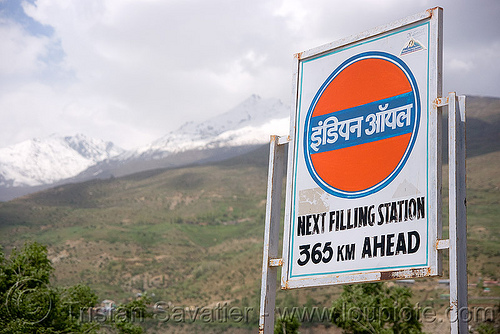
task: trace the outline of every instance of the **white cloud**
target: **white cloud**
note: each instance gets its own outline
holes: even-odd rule
[[[155,0],[36,0],[34,4],[23,2],[26,14],[43,25],[52,27],[53,34],[31,34],[11,18],[0,18],[0,37],[3,43],[0,57],[0,109],[10,120],[0,125],[0,148],[31,137],[57,132],[68,134],[83,132],[128,147],[146,143],[167,133],[189,120],[203,120],[229,109],[254,93],[267,97],[279,97],[286,103],[290,103],[292,54],[414,14],[433,6],[429,0],[403,2],[395,0],[376,1],[354,0],[341,3],[327,0],[304,2],[296,0],[260,0],[250,1],[216,0],[207,1]],[[445,83],[458,84],[452,89],[460,92],[500,96],[500,92],[490,87],[498,86],[499,68],[495,60],[498,56],[499,24],[493,13],[498,7],[493,0],[482,0],[480,5],[463,1],[445,0]]]
[[[500,41],[485,45],[474,48],[467,47],[455,48],[445,54],[444,70],[445,83],[449,91],[457,91],[458,93],[465,94],[489,96],[500,96],[499,82],[500,74],[500,68],[498,62],[500,51]]]
[[[267,7],[266,2],[240,3],[226,1],[200,2],[196,3],[152,1],[139,3],[130,1],[95,1],[75,2],[48,0],[39,0],[35,6],[26,5],[27,13],[40,22],[53,27],[65,53],[64,66],[75,73],[78,82],[74,88],[84,94],[99,96],[113,104],[122,103],[129,107],[124,111],[124,118],[130,118],[136,126],[147,128],[156,126],[157,134],[160,135],[187,120],[197,117],[203,119],[232,107],[254,92],[261,93],[268,91],[280,94],[284,89],[267,89],[267,82],[277,82],[268,76],[277,72],[268,62],[276,63],[279,56],[268,53],[272,44],[283,45],[280,23],[260,9]],[[102,110],[110,117],[115,116],[112,111]],[[284,54],[290,60],[292,55]]]
[[[12,21],[0,19],[0,39],[2,42],[2,52],[0,52],[0,74],[5,77],[16,80],[17,79],[35,76],[42,71],[46,65],[41,59],[48,54],[48,48],[50,43],[50,39],[46,37],[34,37],[26,33],[20,25]]]
[[[448,69],[454,72],[457,71],[465,71],[467,72],[473,70],[474,66],[473,62],[455,58],[451,58],[447,63],[447,65]]]

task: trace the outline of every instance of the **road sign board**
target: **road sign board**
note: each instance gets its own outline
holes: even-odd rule
[[[282,278],[282,288],[288,288],[385,279],[437,275],[440,270],[440,260],[436,246],[441,227],[440,215],[441,199],[440,121],[432,101],[441,95],[441,32],[440,9],[434,9],[358,35],[296,55],[296,85],[289,156]]]

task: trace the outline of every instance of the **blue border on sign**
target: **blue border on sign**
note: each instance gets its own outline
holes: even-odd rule
[[[368,51],[352,56],[335,69],[321,86],[312,101],[305,119],[303,146],[305,162],[310,175],[319,186],[329,194],[344,198],[360,198],[378,192],[392,182],[402,169],[406,163],[415,143],[418,132],[421,111],[420,96],[416,80],[409,67],[399,58],[389,53],[378,51]],[[415,104],[415,121],[410,142],[401,159],[395,169],[383,180],[377,184],[369,188],[358,191],[345,191],[334,187],[326,182],[317,174],[310,157],[311,152],[308,143],[310,122],[312,115],[317,103],[323,94],[325,90],[336,77],[340,73],[349,66],[361,60],[367,59],[382,59],[392,63],[402,70],[409,81],[411,85]]]
[[[429,236],[429,218],[427,214],[427,245],[425,263],[408,266],[393,266],[356,269],[345,271],[334,271],[317,273],[293,275],[293,256],[294,250],[293,248],[295,244],[293,231],[295,230],[295,210],[292,210],[291,229],[288,251],[288,280],[295,277],[322,276],[335,274],[350,273],[364,271],[373,272],[394,269],[398,269],[411,267],[416,268],[428,268]],[[325,54],[319,55],[303,62],[309,62],[343,51],[366,44],[394,35],[423,26],[427,26],[428,40],[430,37],[430,22],[415,25],[406,29],[384,35],[380,37],[341,48]],[[427,125],[427,132],[429,127],[429,103],[428,99],[429,93],[429,53],[427,48]],[[293,203],[292,207],[296,208],[296,181],[297,173],[296,169],[294,173],[293,190]],[[302,94],[301,91],[298,95],[298,109],[296,117],[298,118],[301,112]],[[427,166],[426,175],[428,184],[429,172],[429,160],[428,162],[429,139],[427,138]],[[299,143],[296,141],[295,157],[295,161],[294,165],[297,166],[298,162],[298,150]],[[295,137],[300,131],[300,123],[296,123],[296,130]],[[303,76],[300,74],[299,82],[299,87],[302,87]],[[426,193],[426,198],[429,199],[429,190],[427,186]],[[426,200],[427,212],[429,212],[429,202]],[[302,73],[302,69],[303,63],[301,63],[299,73]]]

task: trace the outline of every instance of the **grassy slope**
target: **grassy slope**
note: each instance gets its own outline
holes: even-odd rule
[[[138,292],[148,285],[167,289],[185,302],[189,299],[198,302],[229,297],[225,293],[200,292],[201,286],[192,285],[187,292],[184,286],[187,278],[206,276],[212,272],[225,270],[220,260],[226,258],[230,262],[242,257],[249,251],[259,248],[264,203],[266,174],[264,168],[250,167],[241,169],[218,166],[209,166],[173,170],[153,175],[137,175],[121,179],[70,185],[35,196],[3,205],[0,215],[3,223],[2,244],[10,246],[13,240],[17,244],[34,239],[49,245],[57,269],[56,276],[60,284],[71,284],[77,279],[93,285],[103,294],[111,290],[120,294],[114,298],[130,297],[130,291]],[[218,280],[218,290],[227,291],[223,280]],[[180,295],[176,293],[177,287],[184,290]]]
[[[37,240],[49,246],[50,256],[56,269],[55,284],[66,285],[82,282],[89,284],[101,297],[122,301],[133,297],[135,293],[147,291],[155,294],[155,300],[169,301],[177,305],[207,306],[218,302],[253,307],[258,313],[263,228],[267,177],[267,148],[243,157],[219,164],[140,173],[128,177],[68,185],[0,205],[0,242],[7,250],[28,240]],[[474,121],[469,133],[468,186],[468,221],[469,281],[476,284],[480,278],[500,278],[500,227],[497,220],[500,215],[500,176],[498,172],[500,153],[497,141],[484,139],[474,126],[485,122],[492,126],[498,123],[497,113],[488,113],[479,121]],[[308,304],[329,306],[332,300],[340,291],[339,286],[282,292],[278,293],[278,305],[297,305]],[[433,279],[423,279],[413,286],[416,301],[444,306],[446,301],[439,298],[447,290],[438,286]],[[472,297],[500,296],[499,288],[495,286],[489,295],[478,288],[470,288],[471,302],[476,302]],[[478,98],[471,101],[476,116],[484,106],[499,106],[490,101]],[[490,144],[478,151],[478,142]],[[489,303],[478,298],[477,303]]]

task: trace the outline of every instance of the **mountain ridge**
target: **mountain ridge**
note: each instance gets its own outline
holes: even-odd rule
[[[230,110],[202,122],[187,122],[177,129],[146,145],[137,149],[126,152],[117,158],[117,160],[127,160],[139,157],[150,159],[156,159],[165,157],[169,155],[190,150],[260,144],[264,143],[269,140],[270,130],[275,128],[288,133],[289,108],[283,104],[280,100],[272,98],[264,99],[254,94],[247,99]]]
[[[187,122],[177,129],[161,137],[149,144],[133,150],[123,150],[116,154],[100,155],[89,148],[87,153],[78,141],[78,135],[64,137],[65,145],[76,153],[80,149],[79,159],[84,158],[86,153],[94,157],[91,164],[85,159],[84,167],[73,173],[67,173],[61,177],[24,185],[5,174],[2,153],[7,149],[0,149],[0,201],[4,201],[66,183],[81,182],[92,179],[103,179],[128,175],[143,171],[166,168],[173,168],[196,164],[203,164],[232,158],[249,152],[267,143],[271,134],[286,135],[289,131],[289,119],[290,109],[279,100],[272,98],[263,99],[256,95],[252,95],[240,104],[221,114],[201,122]],[[500,136],[500,99],[496,98],[469,96],[467,100],[467,156],[475,156],[499,150]],[[76,161],[74,157],[62,157],[55,159],[50,171],[64,171],[64,162]],[[446,121],[443,121],[443,141],[446,146],[447,134]],[[31,163],[27,160],[21,164],[29,167]],[[16,151],[11,149],[9,154],[13,155]],[[446,162],[446,150],[443,150]],[[107,145],[115,145],[107,142]]]
[[[74,136],[61,136],[54,134],[46,138],[35,138],[4,148],[0,149],[0,186],[7,188],[25,186],[40,186],[53,183],[66,178],[72,177],[98,162],[122,153],[123,149],[109,142],[89,137],[81,133]]]
[[[61,136],[53,135],[47,138],[30,140],[0,150],[0,201],[4,201],[64,183],[85,181],[90,179],[115,177],[158,168],[164,168],[222,160],[242,154],[268,142],[270,134],[288,134],[289,108],[278,99],[272,98],[264,99],[256,95],[252,95],[240,104],[221,114],[201,122],[187,122],[177,129],[144,146],[130,150],[123,150],[112,143],[90,138],[81,134],[74,136]]]

